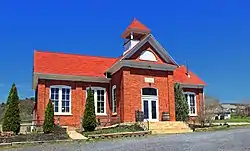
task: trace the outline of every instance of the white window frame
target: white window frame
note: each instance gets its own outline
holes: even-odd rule
[[[116,91],[117,93],[116,89],[116,85],[113,85],[112,88],[112,113],[117,113],[117,98]],[[116,104],[116,106],[113,105]]]
[[[86,100],[87,98],[87,90],[90,88],[92,89],[90,90],[94,90],[94,97],[95,111],[96,115],[107,115],[106,110],[106,88],[101,87],[87,87],[86,90]],[[97,90],[104,90],[104,113],[97,113]]]
[[[196,95],[194,92],[184,92],[184,96],[186,93],[188,95],[187,99],[189,108],[189,116],[197,116],[197,108]],[[195,113],[191,113],[190,106],[190,95],[194,95],[195,107]]]
[[[149,118],[151,119],[144,119],[145,122],[148,121],[156,122],[159,121],[159,101],[158,97],[159,93],[158,94],[158,89],[153,87],[143,87],[141,90],[141,106],[143,113],[144,111],[144,100],[148,100],[149,106]],[[143,88],[151,88],[156,89],[156,95],[143,95]],[[154,119],[150,118],[152,114],[152,113],[150,109],[152,109],[151,104],[152,99],[154,101],[156,101],[156,117],[158,118]]]
[[[50,87],[50,93],[49,98],[51,98],[51,88],[57,88],[59,89],[58,96],[59,94],[58,99],[58,112],[54,112],[54,115],[72,115],[71,111],[72,105],[72,98],[71,100],[72,96],[72,91],[70,86],[62,85],[53,85],[51,86]],[[70,89],[70,93],[69,96],[70,94],[69,101],[70,101],[69,104],[69,112],[62,112],[62,90],[63,88]]]

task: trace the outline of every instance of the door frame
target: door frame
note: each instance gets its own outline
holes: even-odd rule
[[[144,121],[150,121],[155,122],[159,121],[159,104],[158,97],[156,96],[151,96],[147,95],[149,96],[142,96],[141,99],[141,103],[143,114],[144,112],[144,100],[148,100],[148,108],[149,114],[148,112],[149,116],[149,119],[144,119]],[[154,101],[156,101],[156,119],[152,119],[152,110],[151,103],[152,99]]]

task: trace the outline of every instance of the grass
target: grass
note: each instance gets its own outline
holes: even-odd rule
[[[250,127],[248,124],[246,125],[237,125],[229,126],[225,125],[221,126],[215,126],[203,128],[199,128],[194,131],[196,132],[208,132],[213,131],[228,130],[237,128]]]
[[[221,120],[216,120],[212,122],[217,123],[233,122],[235,123],[246,122],[250,122],[250,117],[243,117],[232,115],[231,119]]]
[[[143,131],[145,130],[138,125],[134,124],[135,125],[129,125],[131,126],[126,125],[122,125],[121,127],[121,125],[116,127],[103,129],[97,130],[90,132],[83,132],[82,134],[85,136],[99,134],[105,134],[114,133],[129,132]]]

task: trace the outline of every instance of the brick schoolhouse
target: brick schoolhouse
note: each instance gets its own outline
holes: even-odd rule
[[[155,38],[151,33],[150,29],[137,20],[135,18],[122,34],[124,41],[124,51],[119,58],[113,58],[71,54],[48,52],[39,51],[35,50],[34,54],[33,77],[33,88],[36,92],[36,103],[34,111],[34,120],[43,121],[47,102],[51,99],[54,105],[55,118],[60,118],[60,125],[71,126],[78,127],[83,115],[86,101],[87,91],[91,86],[94,94],[95,108],[96,116],[100,119],[116,117],[120,118],[121,122],[131,122],[135,121],[135,110],[143,111],[145,120],[152,121],[162,121],[162,112],[168,112],[170,116],[170,121],[175,121],[175,107],[174,84],[180,83],[189,104],[189,116],[197,116],[201,106],[203,106],[204,89],[205,83],[197,76],[182,65],[178,65],[166,50]]]

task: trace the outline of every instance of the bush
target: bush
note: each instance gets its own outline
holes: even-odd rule
[[[54,108],[51,100],[49,100],[49,104],[48,102],[45,113],[45,120],[43,126],[43,132],[46,133],[52,133],[54,130],[55,125],[54,122]]]
[[[19,99],[17,89],[15,85],[16,84],[13,84],[8,98],[9,104],[7,105],[7,109],[5,113],[3,123],[2,130],[5,131],[11,131],[15,133],[16,134],[18,134],[20,130],[20,124],[21,120],[20,118],[19,103]]]
[[[84,129],[84,131],[94,131],[97,125],[96,118],[95,109],[94,100],[94,96],[92,91],[91,88],[88,90],[88,94],[87,96],[85,108],[84,112],[84,116],[82,125]]]
[[[181,87],[180,88],[180,84],[175,84],[174,91],[175,89],[175,103],[176,119],[178,121],[186,121],[188,117],[189,110],[188,105],[188,103],[183,93],[183,91]]]

